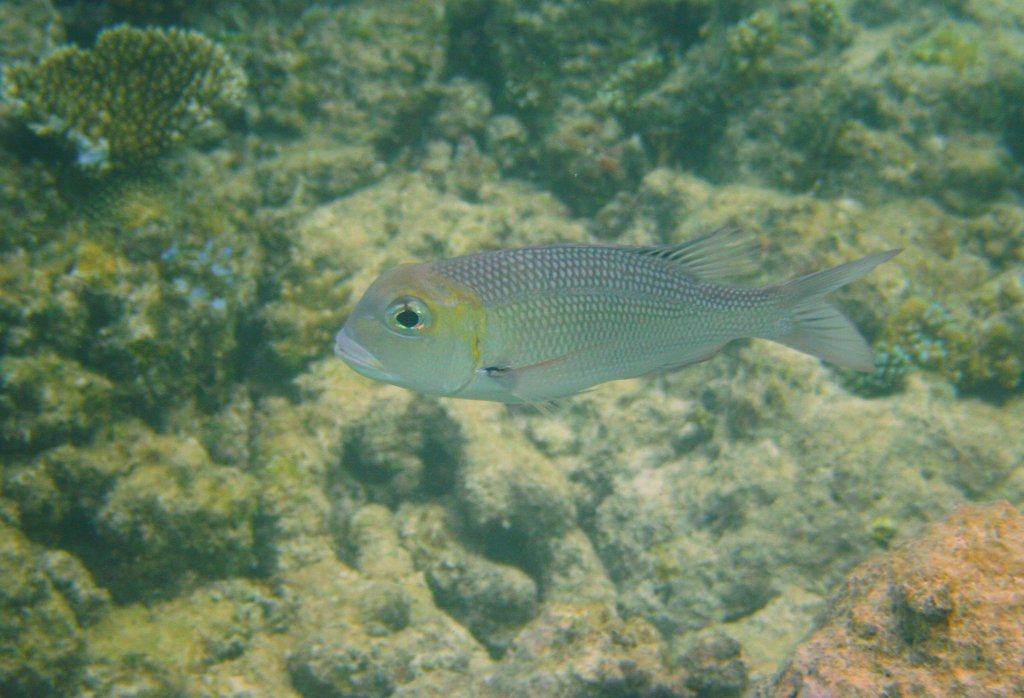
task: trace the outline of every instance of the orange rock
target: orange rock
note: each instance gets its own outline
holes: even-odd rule
[[[820,698],[838,696],[964,696],[979,697],[1024,696],[1024,516],[1007,502],[988,506],[960,506],[946,522],[932,525],[918,538],[881,557],[865,562],[851,573],[832,602],[819,628],[797,648],[792,658],[758,695],[762,698]]]

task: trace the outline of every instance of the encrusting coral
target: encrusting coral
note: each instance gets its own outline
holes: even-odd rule
[[[1024,600],[1018,583],[1024,567],[1024,517],[1013,507],[1005,504],[958,509],[946,522],[932,526],[923,536],[889,555],[866,562],[852,573],[832,603],[822,626],[797,649],[791,661],[759,696],[890,695],[1021,695],[1024,685],[1019,669],[1024,655],[1024,629],[1020,609]]]
[[[70,45],[61,48],[39,62],[18,62],[5,68],[3,94],[38,135],[59,134],[75,144],[78,164],[84,168],[127,168],[138,166],[166,153],[173,144],[190,132],[209,124],[215,110],[239,103],[246,83],[245,74],[231,62],[223,48],[198,32],[175,29],[143,29],[121,26],[102,32],[92,50]]]

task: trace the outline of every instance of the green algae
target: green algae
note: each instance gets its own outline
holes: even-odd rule
[[[946,66],[961,74],[966,70],[978,64],[981,53],[979,46],[962,33],[954,23],[947,22],[934,29],[930,34],[911,46],[910,51],[913,58],[925,64]]]
[[[244,312],[256,301],[256,273],[262,253],[242,228],[247,222],[236,195],[175,188],[159,177],[136,184],[114,183],[104,186],[105,199],[83,212],[78,205],[69,207],[39,245],[25,247],[6,256],[4,292],[0,293],[0,310],[8,321],[1,336],[9,378],[0,389],[4,402],[5,444],[29,451],[87,438],[114,413],[142,416],[157,424],[172,407],[192,400],[208,409],[225,404],[238,373],[236,350]],[[40,362],[46,362],[45,393],[28,388],[22,379]],[[42,190],[35,197],[59,196],[58,192]]]
[[[86,369],[76,362],[64,360],[52,353],[33,356],[6,356],[0,359],[0,370],[4,377],[0,401],[0,445],[9,450],[38,449],[69,441],[82,442],[108,422],[113,412],[114,386],[110,380]]]
[[[85,686],[100,693],[143,689],[146,695],[168,696],[181,695],[186,689],[184,677],[192,666],[214,666],[231,661],[258,644],[259,633],[278,631],[287,626],[293,616],[288,600],[262,586],[241,580],[215,583],[204,589],[147,606],[140,604],[120,606],[102,622],[89,630],[90,646],[100,659],[91,665]]]
[[[755,79],[758,74],[769,71],[767,61],[778,44],[780,31],[777,17],[773,12],[761,10],[755,13],[729,29],[726,34],[726,42],[734,70],[744,79]]]
[[[388,0],[384,2],[362,2],[335,6],[301,6],[294,11],[281,7],[285,22],[265,13],[262,8],[255,10],[248,26],[256,40],[245,41],[238,47],[251,71],[262,78],[260,92],[254,96],[258,109],[255,126],[261,131],[274,134],[298,134],[318,132],[351,144],[373,143],[386,147],[407,142],[416,118],[426,112],[441,75],[447,41],[440,4],[407,0]],[[262,50],[276,44],[276,50]]]
[[[21,513],[36,537],[72,550],[87,563],[92,574],[120,601],[166,595],[192,575],[211,578],[255,571],[254,517],[257,505],[251,478],[238,470],[214,465],[197,442],[152,434],[142,427],[123,430],[109,446],[77,449],[69,447],[54,449],[28,466],[4,469],[4,490],[23,504]]]
[[[13,696],[56,695],[73,689],[86,662],[84,637],[70,605],[47,574],[42,551],[28,541],[16,528],[0,524],[0,558],[4,572],[0,577],[0,658],[0,691]]]
[[[899,526],[890,516],[880,516],[869,522],[869,528],[871,539],[881,547],[888,548],[893,539],[897,537],[899,533]]]

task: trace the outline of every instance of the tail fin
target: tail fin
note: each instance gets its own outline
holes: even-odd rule
[[[792,330],[789,334],[771,339],[787,346],[838,365],[866,372],[874,371],[874,358],[871,349],[853,324],[825,300],[824,296],[860,278],[901,251],[897,249],[876,254],[795,279],[781,285],[778,290],[791,310]]]

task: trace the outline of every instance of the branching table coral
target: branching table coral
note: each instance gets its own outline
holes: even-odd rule
[[[209,124],[216,110],[239,103],[246,84],[245,74],[231,62],[223,48],[198,32],[175,29],[143,29],[121,26],[102,32],[91,50],[66,45],[38,62],[19,62],[5,68],[3,93],[37,134],[64,136],[76,146],[78,164],[84,168],[119,169],[136,167],[159,157],[190,132]]]

